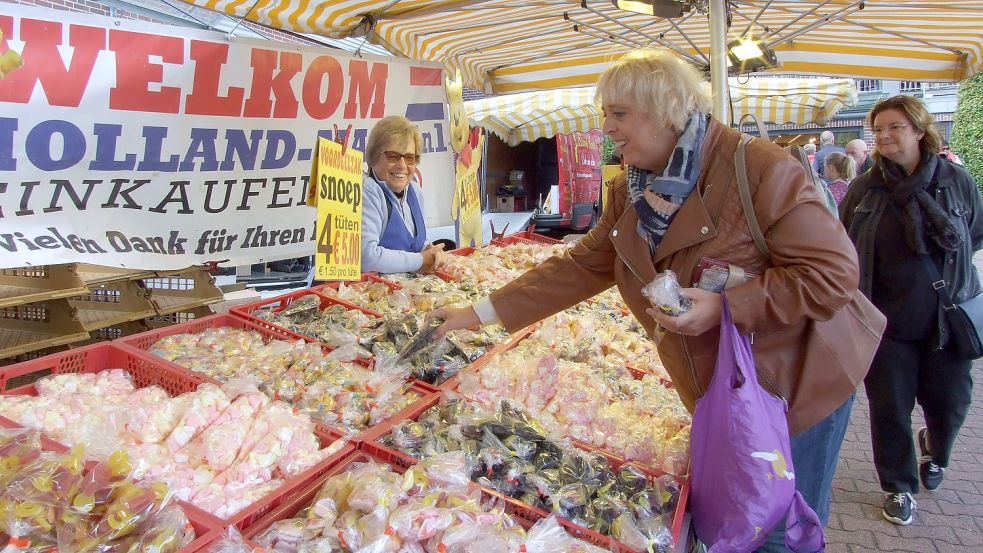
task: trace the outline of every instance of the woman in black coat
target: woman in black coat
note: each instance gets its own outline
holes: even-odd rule
[[[952,446],[972,401],[971,360],[961,356],[952,343],[938,293],[933,286],[941,277],[956,304],[980,294],[980,282],[971,256],[983,246],[983,206],[976,183],[964,169],[938,156],[943,141],[923,101],[910,96],[894,96],[876,104],[868,118],[875,140],[875,167],[854,180],[840,207],[841,218],[858,251],[861,269],[860,288],[887,317],[887,328],[864,384],[869,401],[874,460],[882,489],[887,493],[882,513],[887,520],[904,526],[912,521],[919,481],[928,490],[935,490],[942,482]],[[911,416],[916,399],[923,409],[926,424],[913,438]],[[916,461],[915,440],[922,458]]]

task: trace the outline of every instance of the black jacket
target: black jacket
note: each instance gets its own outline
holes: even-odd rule
[[[975,251],[983,248],[983,204],[977,184],[964,168],[945,160],[940,160],[934,188],[935,199],[950,216],[963,238],[962,245],[955,251],[945,253],[942,276],[947,284],[954,302],[958,304],[981,293],[982,288],[972,258]],[[846,196],[840,205],[840,217],[857,250],[860,264],[860,279],[859,288],[867,297],[871,297],[874,267],[874,240],[880,219],[890,199],[881,168],[876,164],[872,170],[865,173],[853,181]],[[944,345],[948,339],[948,332],[940,312],[939,318],[938,346]],[[934,290],[926,290],[926,294],[936,295]]]

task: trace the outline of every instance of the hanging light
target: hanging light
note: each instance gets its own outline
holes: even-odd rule
[[[625,11],[658,17],[667,18],[677,18],[690,11],[690,0],[612,0],[613,5],[618,8]]]
[[[728,64],[730,68],[730,72],[740,74],[765,70],[780,65],[775,52],[759,40],[755,40],[750,37],[743,37],[728,44]]]

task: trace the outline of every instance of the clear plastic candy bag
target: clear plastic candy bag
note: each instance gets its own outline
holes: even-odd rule
[[[670,270],[658,274],[652,282],[642,288],[642,292],[657,309],[671,316],[677,316],[688,311],[692,305],[691,299],[683,295],[675,273]]]

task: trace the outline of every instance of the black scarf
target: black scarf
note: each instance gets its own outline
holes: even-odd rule
[[[926,235],[932,239],[942,250],[953,251],[962,243],[962,238],[956,227],[942,208],[929,192],[929,187],[935,184],[939,161],[938,157],[924,152],[915,173],[908,177],[900,165],[880,155],[878,163],[893,202],[902,210],[905,232],[908,245],[916,254],[928,254],[929,250]]]

